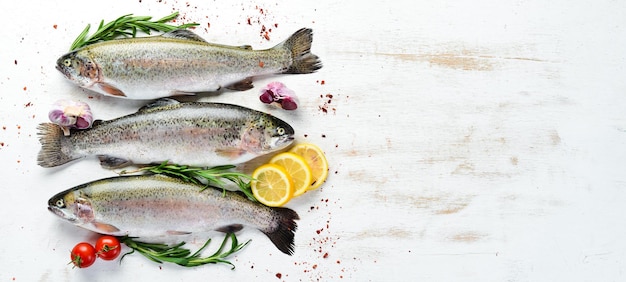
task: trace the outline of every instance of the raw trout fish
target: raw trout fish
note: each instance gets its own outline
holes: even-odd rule
[[[230,104],[195,102],[182,103],[168,98],[163,98],[145,106],[135,113],[108,121],[95,121],[91,129],[81,130],[72,130],[69,136],[65,136],[61,128],[53,123],[43,123],[38,126],[40,141],[42,147],[38,155],[38,164],[43,167],[52,167],[61,165],[76,159],[91,155],[97,155],[102,166],[106,168],[118,168],[133,164],[145,164],[166,162],[196,166],[212,166],[243,163],[256,157],[285,148],[293,142],[294,130],[289,124],[271,115],[244,107]]]
[[[201,190],[205,187],[162,175],[139,175],[108,178],[83,184],[59,193],[51,198],[48,203],[48,208],[52,213],[78,226],[99,233],[117,236],[128,236],[145,238],[188,234],[215,230],[223,232],[236,232],[245,227],[255,228],[266,234],[279,250],[289,255],[293,254],[294,242],[294,233],[297,227],[295,220],[299,219],[296,212],[287,208],[273,208],[248,200],[242,193],[229,191],[225,193],[220,189],[210,188]]]
[[[238,90],[246,90],[252,88],[251,78],[255,76],[283,73],[311,73],[322,67],[318,57],[310,52],[312,40],[312,29],[303,28],[294,33],[290,38],[272,48],[264,50],[254,50],[249,46],[231,46],[209,43],[188,30],[177,30],[158,36],[131,38],[106,41],[89,45],[64,55],[58,59],[56,68],[70,80],[82,87],[106,95],[134,99],[152,99],[177,95],[188,95],[199,92],[215,91],[223,87]]]

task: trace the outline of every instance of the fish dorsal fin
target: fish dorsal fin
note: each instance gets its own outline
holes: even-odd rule
[[[100,119],[96,119],[98,120],[93,121],[92,126],[93,127],[99,126],[100,125],[104,123],[104,121]]]
[[[142,107],[137,111],[142,112],[148,111],[152,109],[170,105],[172,105],[181,104],[178,101],[170,98],[161,98],[159,99],[154,101]]]
[[[205,40],[196,34],[188,30],[183,29],[179,29],[177,30],[171,31],[163,34],[162,36],[168,38],[184,39],[189,40],[200,42],[207,43]]]

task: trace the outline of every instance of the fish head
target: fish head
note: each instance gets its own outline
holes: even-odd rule
[[[48,200],[48,210],[54,214],[68,221],[77,225],[83,225],[92,222],[95,218],[91,203],[89,199],[82,191],[75,189],[71,189],[57,194]]]
[[[56,63],[56,68],[70,80],[82,87],[86,87],[87,88],[99,81],[101,70],[97,64],[87,56],[82,54],[88,52],[78,52],[82,50],[77,50],[64,55],[59,58]]]
[[[272,151],[279,150],[284,148],[288,146],[293,142],[295,133],[293,128],[289,124],[278,118],[271,116],[269,116],[263,131],[265,141],[262,145],[265,150]]]
[[[251,120],[247,127],[245,132],[242,137],[242,147],[247,151],[261,155],[285,148],[293,142],[294,138],[294,130],[289,124],[279,119],[269,115],[263,115]]]

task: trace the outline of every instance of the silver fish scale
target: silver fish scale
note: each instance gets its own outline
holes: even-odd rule
[[[256,204],[236,194],[231,193],[224,195],[221,191],[211,188],[200,192],[197,185],[186,183],[169,177],[139,176],[137,177],[124,177],[113,180],[109,179],[95,182],[75,192],[83,195],[90,203],[95,216],[93,220],[114,226],[120,230],[116,235],[151,236],[159,236],[166,235],[164,231],[187,232],[200,232],[214,230],[224,226],[235,224],[240,224],[264,231],[269,231],[275,229],[277,225],[275,216],[271,208]]]
[[[274,126],[270,120],[258,112],[245,111],[241,108],[222,105],[208,108],[204,105],[196,105],[192,103],[179,106],[166,107],[157,111],[139,112],[126,118],[108,121],[88,131],[78,131],[72,134],[66,141],[76,156],[94,154],[127,157],[135,162],[140,163],[148,159],[158,159],[167,160],[171,153],[159,158],[159,151],[176,152],[175,156],[182,162],[196,163],[201,159],[216,158],[216,149],[223,148],[229,149],[242,147],[242,136],[249,127],[262,132],[268,126]],[[265,148],[257,148],[253,150],[261,151]],[[206,148],[199,153],[198,148]],[[258,140],[262,143],[266,140]]]
[[[184,94],[189,95],[201,92],[214,91],[224,87],[239,90],[251,89],[253,77],[275,74],[303,74],[315,72],[322,67],[319,57],[311,53],[312,29],[302,28],[295,32],[287,39],[271,48],[263,50],[254,50],[249,46],[231,46],[209,43],[189,30],[177,30],[157,36],[120,39],[95,43],[68,53],[57,59],[56,68],[70,80],[82,87],[106,95],[129,99],[147,100]]]
[[[113,41],[109,44],[102,44],[86,48],[83,52],[89,51],[89,55],[100,68],[104,81],[116,85],[125,85],[134,88],[153,88],[157,91],[161,89],[163,77],[168,77],[170,87],[184,91],[206,91],[212,89],[203,87],[213,86],[213,81],[229,81],[233,83],[245,77],[271,74],[280,72],[288,68],[292,60],[291,55],[287,50],[248,50],[240,48],[227,48],[206,43],[198,43],[187,40],[155,37],[153,42],[145,40],[135,40],[144,44],[133,44],[133,40]],[[192,84],[204,86],[191,89],[187,87]],[[261,67],[258,62],[264,62]]]

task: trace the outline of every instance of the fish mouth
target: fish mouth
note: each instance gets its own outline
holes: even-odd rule
[[[49,211],[58,216],[63,217],[64,217],[64,216],[63,212],[59,209],[58,208],[49,206],[48,209]]]
[[[77,220],[74,218],[68,218],[62,210],[56,207],[49,206],[48,209],[49,211],[57,216],[58,216],[71,222],[73,222]]]
[[[283,148],[288,146],[295,140],[295,136],[293,135],[286,135],[278,138],[276,140],[274,144],[275,148]]]
[[[60,66],[58,64],[54,67],[65,76],[66,76],[66,78],[71,80],[72,79],[69,73],[70,72],[65,71],[65,69]]]

